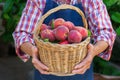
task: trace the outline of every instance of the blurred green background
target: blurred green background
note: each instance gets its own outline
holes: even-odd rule
[[[117,34],[117,35],[113,49],[112,53],[112,57],[111,57],[110,61],[106,61],[98,57],[95,57],[94,62],[94,72],[97,73],[109,75],[115,75],[120,76],[120,0],[103,0],[103,2],[104,2],[106,6],[112,22],[113,27]],[[3,33],[0,35],[0,39],[2,42],[3,43],[7,45],[13,43],[11,44],[15,43],[13,41],[12,33],[14,30],[16,26],[17,25],[22,13],[23,8],[24,9],[26,2],[26,0],[0,0],[0,2],[3,6],[1,10],[2,11],[1,14],[0,18],[2,19],[2,25],[4,28],[4,30],[0,29],[0,33]],[[12,53],[8,54],[9,55],[16,55],[15,54],[10,54]],[[14,52],[14,48],[13,46],[13,51],[11,52]]]

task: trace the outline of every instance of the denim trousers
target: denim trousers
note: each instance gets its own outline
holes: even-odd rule
[[[35,68],[34,75],[34,80],[94,80],[93,75],[93,64],[91,64],[91,67],[83,74],[78,74],[70,76],[62,76],[48,75],[42,74],[37,70]]]

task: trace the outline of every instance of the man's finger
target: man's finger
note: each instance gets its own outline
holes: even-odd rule
[[[33,58],[32,61],[33,64],[37,66],[39,67],[37,68],[40,68],[44,70],[47,70],[48,72],[49,68],[42,63],[36,58]]]
[[[38,57],[38,53],[39,55],[37,47],[35,46],[33,46],[32,49],[32,57]]]
[[[83,66],[83,67],[72,71],[72,73],[77,74],[84,74],[85,73],[88,68],[89,70],[90,65],[87,65]]]
[[[49,72],[45,70],[42,69],[36,65],[33,66],[42,74],[49,74]]]

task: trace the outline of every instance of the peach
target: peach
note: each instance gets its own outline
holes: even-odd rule
[[[58,18],[53,21],[54,27],[54,28],[58,28],[57,27],[62,25],[65,21],[63,18]]]
[[[48,24],[47,28],[52,30],[52,26],[49,26]]]
[[[60,41],[59,44],[69,44],[68,40],[63,40],[65,41]]]
[[[69,30],[73,30],[71,29],[75,26],[74,25],[71,21],[67,21],[62,24],[67,27],[68,27]]]
[[[54,34],[56,39],[61,41],[66,40],[67,36],[68,36],[69,30],[67,27],[63,26],[58,26],[57,29],[56,27],[54,31],[53,29],[54,33],[53,31]]]
[[[53,42],[55,39],[55,37],[52,30],[48,29],[46,29],[40,32],[42,33],[39,35],[41,35],[41,39],[44,40],[45,39],[49,39],[49,41]]]
[[[76,30],[71,30],[68,35],[68,41],[71,43],[77,43],[81,42],[82,38],[82,35]]]
[[[48,27],[46,24],[42,24],[40,28],[40,31],[42,31],[49,28]]]
[[[88,36],[88,32],[86,28],[79,26],[77,26],[73,28],[73,30],[77,30],[80,34],[81,32],[82,38],[83,39],[84,39]]]

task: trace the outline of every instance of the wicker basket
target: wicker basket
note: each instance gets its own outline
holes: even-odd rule
[[[38,34],[39,34],[40,28],[40,27],[45,19],[51,14],[58,11],[58,10],[65,9],[70,9],[74,10],[79,13],[82,17],[83,23],[84,23],[84,27],[87,28],[87,22],[82,11],[78,8],[71,5],[70,5],[65,4],[61,5],[48,11],[47,13],[43,15],[38,23],[37,27],[35,28],[34,35],[34,39],[37,47],[38,47],[40,59],[41,61],[42,62],[49,67],[50,73],[58,76],[64,76],[75,75],[70,72],[72,71],[74,66],[83,60],[83,58],[85,58],[87,51],[87,46],[90,41],[90,37],[86,38],[85,40],[80,43],[74,44],[68,44],[64,45],[56,44],[48,42],[43,42],[40,38]]]

